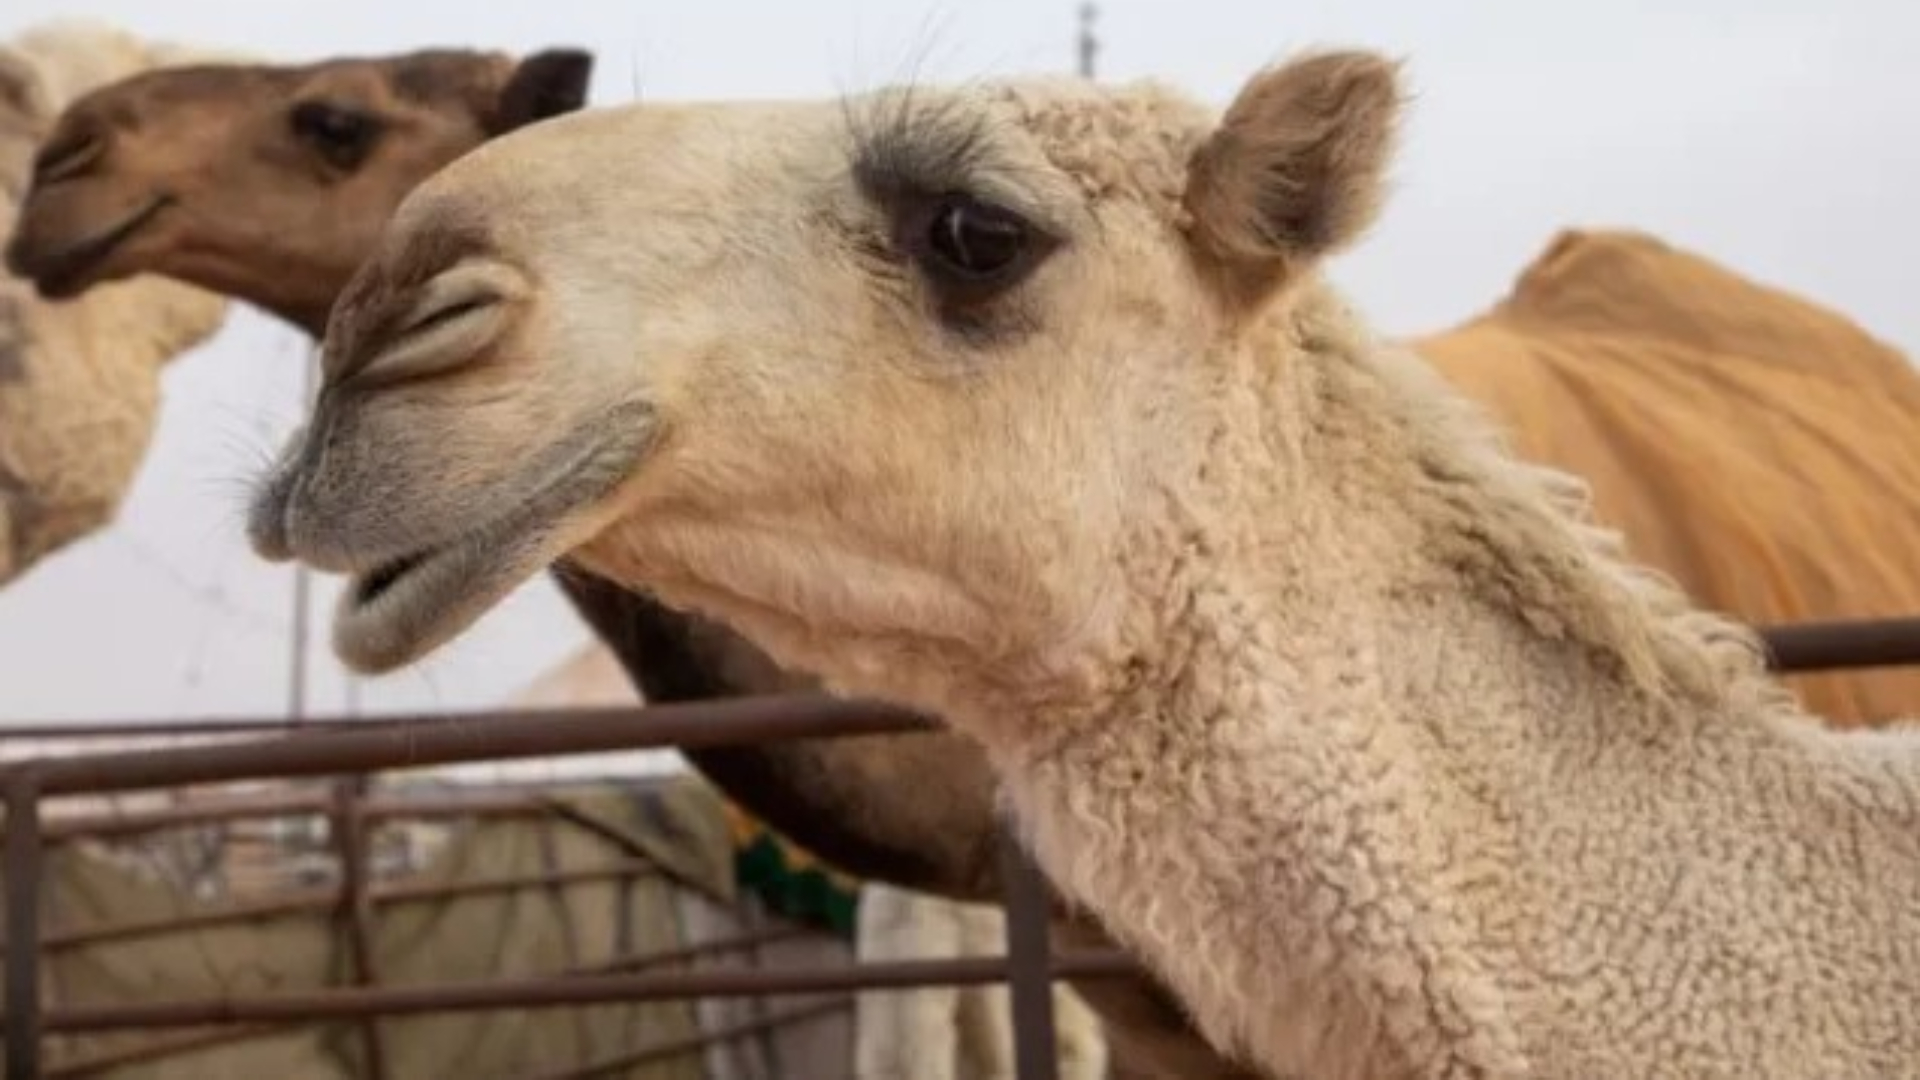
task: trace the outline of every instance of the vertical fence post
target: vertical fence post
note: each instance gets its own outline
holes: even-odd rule
[[[4,889],[6,904],[6,943],[5,964],[6,1014],[5,1041],[6,1080],[40,1080],[39,903],[42,854],[39,814],[40,791],[37,775],[27,766],[9,776],[4,793],[5,804]]]
[[[1000,842],[1003,884],[1005,889],[1007,950],[1017,1080],[1057,1080],[1058,1056],[1053,1006],[1049,930],[1049,901],[1046,883],[1008,827],[1002,829]]]
[[[371,901],[367,819],[361,802],[367,780],[364,775],[343,777],[334,782],[335,805],[331,824],[341,866],[340,918],[346,937],[354,978],[359,985],[370,987],[379,985],[379,974],[372,943],[373,906]],[[388,1075],[380,1023],[376,1015],[361,1019],[360,1028],[367,1077],[371,1080],[386,1080]]]

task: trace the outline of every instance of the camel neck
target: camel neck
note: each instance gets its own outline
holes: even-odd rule
[[[1570,491],[1479,443],[1471,426],[1438,412],[1447,399],[1361,357],[1303,361],[1290,401],[1320,401],[1285,418],[1293,441],[1213,488],[1188,487],[1158,525],[1184,542],[1135,575],[1125,650],[1139,668],[1125,692],[1035,738],[999,743],[995,760],[1039,861],[1069,898],[1102,911],[1112,932],[1174,987],[1211,1042],[1309,1076],[1589,1075],[1618,1070],[1609,1018],[1566,998],[1599,956],[1648,978],[1673,978],[1662,950],[1675,939],[1740,950],[1717,887],[1809,851],[1834,852],[1834,880],[1877,932],[1892,933],[1911,916],[1902,891],[1863,887],[1857,863],[1910,873],[1916,750],[1844,742],[1798,718],[1760,674],[1747,639],[1631,569],[1579,520]],[[1780,916],[1767,932],[1858,956],[1862,975],[1836,969],[1833,986],[1870,997],[1884,977],[1853,933]],[[1809,900],[1807,887],[1789,883],[1761,919]],[[1728,1001],[1757,986],[1731,976],[1707,983]]]

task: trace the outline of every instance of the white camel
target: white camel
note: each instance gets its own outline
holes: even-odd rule
[[[161,370],[167,362],[207,340],[223,322],[228,305],[215,294],[156,277],[137,277],[66,303],[44,300],[25,279],[0,273],[0,587],[20,577],[48,555],[106,526],[118,511],[143,460],[156,421]],[[199,53],[179,45],[145,41],[106,25],[63,20],[31,29],[0,45],[0,237],[11,232],[41,138],[67,102],[93,88],[157,65],[180,62]]]
[[[1167,980],[1211,1042],[1275,1074],[1342,1077],[1892,1076],[1920,1061],[1920,745],[1907,730],[1840,734],[1815,725],[1765,673],[1751,632],[1694,608],[1591,524],[1580,485],[1511,457],[1482,417],[1419,360],[1371,335],[1317,271],[1374,218],[1400,109],[1397,67],[1369,53],[1326,53],[1260,73],[1220,118],[1166,89],[1044,80],[883,93],[848,103],[646,105],[570,117],[488,144],[413,192],[336,308],[326,342],[326,384],[305,437],[262,484],[251,520],[260,551],[355,575],[335,619],[336,649],[361,669],[385,670],[422,656],[557,555],[731,625],[788,667],[820,672],[835,689],[925,708],[980,742],[1048,875]]]

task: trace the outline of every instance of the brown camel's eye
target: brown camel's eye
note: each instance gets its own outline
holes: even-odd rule
[[[365,160],[380,132],[378,119],[363,113],[315,101],[307,101],[296,105],[289,119],[294,134],[321,154],[331,165],[344,170],[354,169]]]
[[[1036,246],[1034,229],[1015,213],[965,195],[954,195],[939,201],[928,221],[923,241],[930,270],[972,285],[1005,284],[1029,263]]]
[[[75,127],[60,134],[47,142],[36,155],[33,166],[34,182],[43,185],[49,185],[80,174],[101,157],[107,144],[97,131],[87,128]]]

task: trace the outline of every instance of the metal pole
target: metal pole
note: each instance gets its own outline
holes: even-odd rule
[[[1057,1046],[1052,992],[1047,885],[1009,829],[1002,828],[1000,841],[1006,912],[1005,923],[1010,982],[1010,1005],[1015,1047],[1015,1073],[1018,1080],[1057,1080]]]
[[[310,602],[310,572],[304,563],[296,563],[293,569],[294,585],[288,699],[288,717],[296,723],[305,719],[307,708],[307,683],[309,652]],[[303,410],[310,410],[315,394],[314,386],[319,362],[317,348],[309,350],[308,361],[303,370],[301,406]]]
[[[6,823],[4,852],[7,948],[5,959],[6,1019],[5,1042],[6,1080],[38,1080],[40,1075],[39,922],[39,892],[41,860],[39,809],[40,787],[37,774],[29,767],[13,775],[5,790]]]
[[[35,763],[42,794],[95,793],[158,788],[235,779],[280,779],[389,768],[415,768],[487,760],[507,760],[577,753],[602,753],[676,746],[697,748],[776,740],[938,729],[937,721],[898,708],[819,694],[790,694],[732,698],[697,703],[553,710],[521,710],[422,717],[410,722],[359,724],[324,732],[220,744],[47,759]]]
[[[973,957],[759,971],[732,969],[536,977],[475,982],[330,989],[129,1005],[75,1006],[50,1010],[40,1028],[54,1033],[136,1028],[187,1027],[229,1023],[341,1021],[369,1015],[397,1016],[496,1009],[538,1009],[613,1003],[627,1004],[712,997],[807,995],[874,989],[994,984],[1008,978],[1006,957]],[[1049,970],[1056,979],[1139,978],[1139,968],[1122,952],[1106,950],[1055,957]]]
[[[306,696],[310,584],[308,570],[304,564],[297,564],[294,569],[294,589],[287,715],[297,725],[306,718]]]
[[[1085,2],[1078,8],[1079,24],[1078,47],[1078,71],[1081,77],[1091,80],[1095,77],[1095,62],[1099,45],[1093,28],[1098,12],[1097,5],[1091,2]]]
[[[366,785],[365,775],[345,777],[335,784],[336,803],[332,817],[333,837],[341,864],[340,899],[337,914],[345,932],[353,977],[359,986],[378,986],[380,978],[373,947],[373,905],[369,880],[368,836],[361,801]],[[388,1080],[384,1043],[378,1017],[368,1016],[359,1021],[363,1056],[368,1080]]]
[[[1777,672],[1786,673],[1920,664],[1920,616],[1871,620],[1840,620],[1797,623],[1764,627],[1760,631],[1767,645],[1770,667]]]

